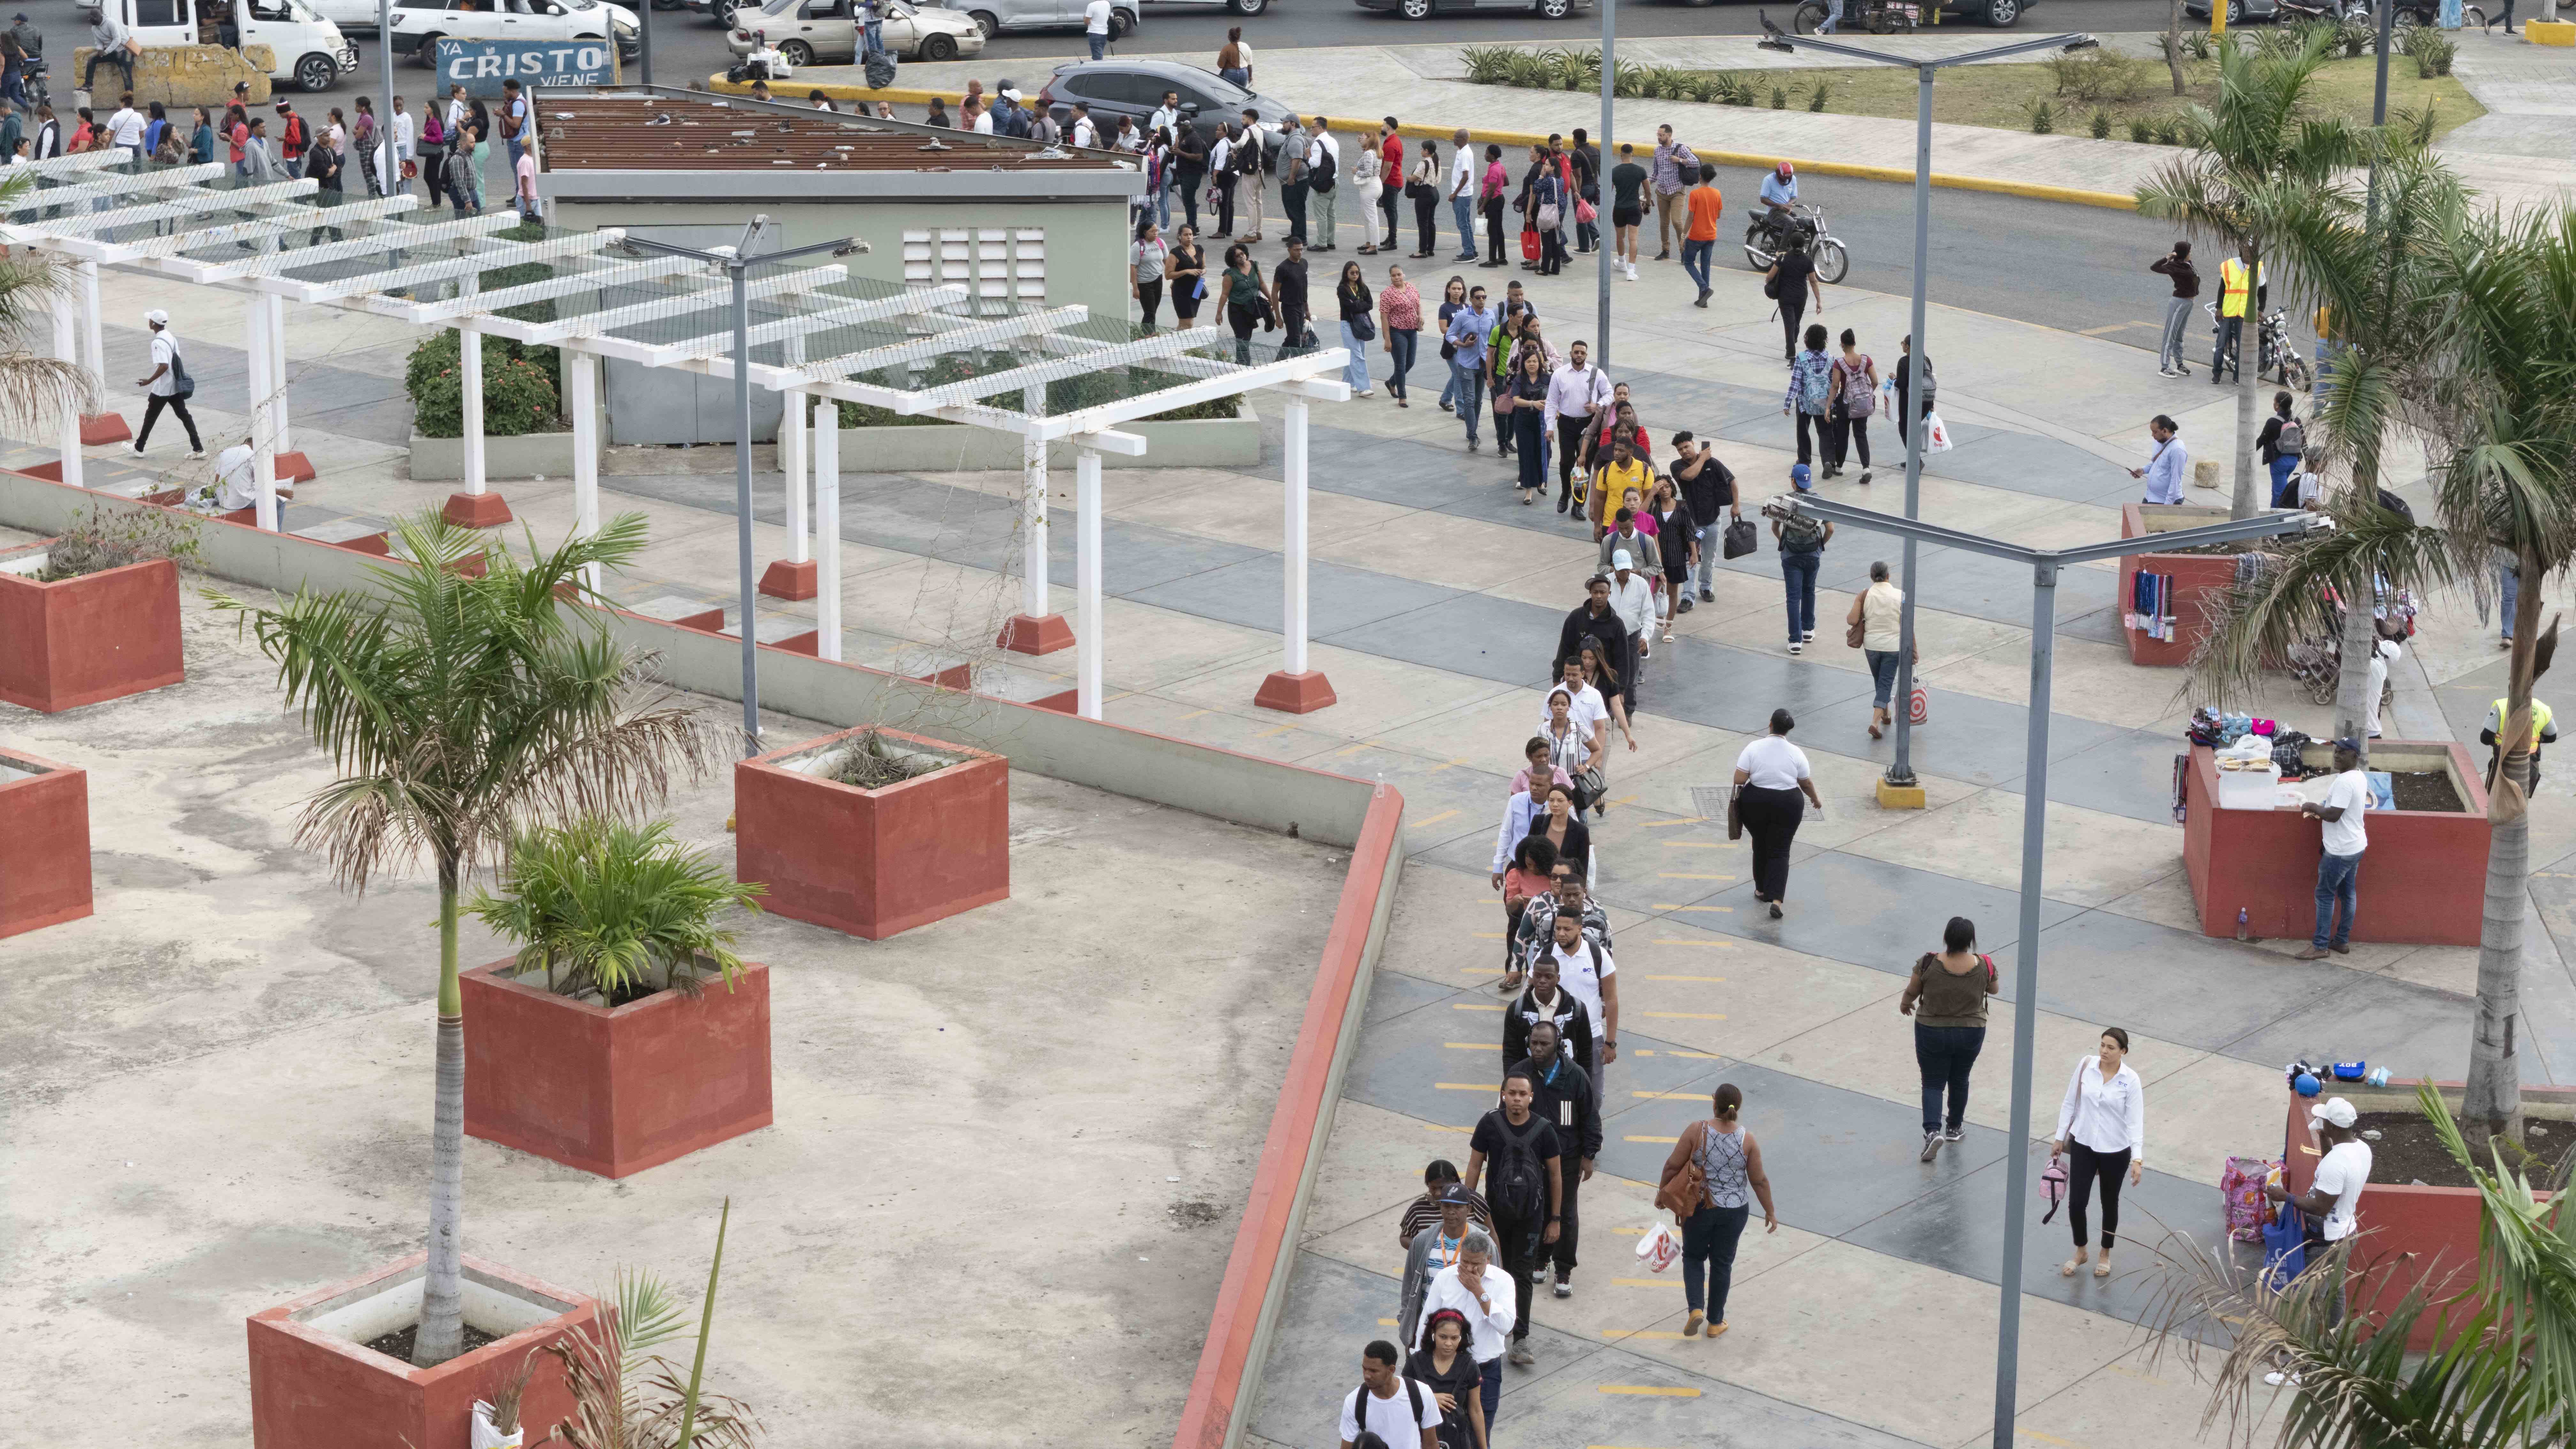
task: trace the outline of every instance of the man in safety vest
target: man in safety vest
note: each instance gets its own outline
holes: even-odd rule
[[[2240,246],[2238,255],[2224,259],[2220,268],[2221,291],[2211,366],[2211,383],[2221,384],[2220,368],[2232,359],[2241,376],[2241,331],[2251,299],[2251,246]]]
[[[2531,734],[2527,741],[2530,761],[2529,792],[2535,794],[2540,781],[2542,745],[2557,741],[2553,715],[2548,705],[2535,697],[2530,703]],[[2509,711],[2507,699],[2498,699],[2491,705],[2480,736],[2481,742],[2494,748],[2489,771],[2490,788],[2500,776],[2500,765],[2507,748],[2498,741]]]

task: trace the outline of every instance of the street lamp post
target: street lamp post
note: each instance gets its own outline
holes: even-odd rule
[[[744,747],[745,758],[759,754],[759,712],[757,675],[756,583],[753,571],[753,524],[751,450],[748,271],[822,251],[844,256],[862,245],[850,237],[752,256],[751,250],[772,221],[763,213],[746,224],[742,238],[735,246],[702,250],[630,234],[624,239],[626,247],[697,260],[726,273],[732,288],[732,367],[735,397],[737,548]],[[793,490],[802,481],[790,476],[785,485]]]
[[[1601,0],[1602,34],[1600,97],[1600,126],[1596,142],[1595,187],[1604,189],[1613,151],[1613,102],[1615,79],[1616,0]],[[1596,209],[1595,223],[1597,274],[1597,343],[1592,364],[1606,373],[1611,357],[1611,300],[1616,228],[1602,225]],[[1570,216],[1580,197],[1568,202],[1565,211]]]
[[[1915,69],[1918,77],[1914,250],[1911,295],[1912,359],[1907,407],[1915,416],[1898,420],[1906,442],[1904,518],[1918,517],[1924,440],[1924,419],[1929,413],[1929,393],[1920,381],[1929,371],[1927,329],[1928,255],[1933,94],[1937,70],[2040,50],[2078,51],[2099,44],[2088,34],[2066,34],[2020,42],[1961,55],[1929,59],[1894,55],[1811,36],[1791,36],[1780,32],[1764,14],[1761,18],[1766,34],[1759,47],[1787,53],[1806,47],[1870,62]],[[1911,701],[1913,686],[1917,552],[1914,536],[1905,537],[1901,569],[1903,600],[1900,610],[1899,676],[1894,701],[1895,759],[1886,771],[1882,800],[1892,791],[1906,792],[1909,803],[1919,806],[1922,798],[1911,758]]]
[[[2063,549],[2035,549],[1806,495],[1789,495],[1764,506],[1766,514],[1805,514],[1843,526],[1899,535],[1911,547],[1918,541],[2023,563],[2033,569],[2032,635],[2015,976],[2012,1086],[2006,1174],[1993,1449],[2014,1449],[2021,1284],[2030,1153],[2031,1099],[2036,1022],[2040,1000],[2037,988],[2056,586],[2063,568],[2081,562],[2300,532],[2318,523],[2304,511],[2275,512],[2174,532]]]

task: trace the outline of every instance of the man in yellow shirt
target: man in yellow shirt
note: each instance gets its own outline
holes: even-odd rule
[[[1616,514],[1627,492],[1633,489],[1639,501],[1651,496],[1653,473],[1651,465],[1636,456],[1633,438],[1625,432],[1613,438],[1612,459],[1597,470],[1590,490],[1590,513],[1595,544],[1615,524]]]
[[[2251,298],[2251,246],[2240,246],[2238,255],[2223,260],[2220,269],[2221,293],[2210,372],[2213,385],[2222,384],[2221,368],[2232,360],[2241,378],[2241,333]]]

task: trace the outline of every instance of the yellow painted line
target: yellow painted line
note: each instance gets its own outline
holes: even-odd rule
[[[1452,1009],[1469,1011],[1490,1012],[1501,1012],[1505,1010],[1504,1006],[1496,1004],[1452,1003]]]
[[[1203,708],[1181,717],[1182,723],[1217,712],[1213,709]]]
[[[1662,1055],[1670,1057],[1706,1060],[1725,1060],[1722,1054],[1709,1053],[1674,1049],[1663,1050]]]
[[[1435,824],[1458,814],[1458,810],[1453,808],[1425,818],[1418,821],[1410,822],[1412,829]]]
[[[1367,741],[1348,746],[1334,753],[1338,757],[1347,756],[1367,749],[1380,747],[1376,741]]]
[[[1445,1082],[1438,1082],[1434,1084],[1438,1089],[1445,1090],[1493,1093],[1498,1092],[1498,1085],[1494,1083],[1468,1084]]]
[[[1672,872],[1658,872],[1659,878],[1668,879],[1701,880],[1735,880],[1735,876],[1731,874],[1719,874]]]
[[[1454,767],[1471,764],[1474,762],[1464,759],[1453,759],[1442,763],[1429,769],[1425,774],[1439,773]]]
[[[1473,932],[1473,938],[1487,940],[1504,939],[1506,933],[1498,932]]]
[[[1290,732],[1297,727],[1292,724],[1279,726],[1267,731],[1261,732],[1254,737],[1258,738],[1271,738]]]
[[[1644,1017],[1660,1019],[1727,1020],[1724,1014],[1674,1012],[1650,1012],[1641,1013]]]
[[[1612,1395],[1697,1398],[1702,1396],[1702,1390],[1695,1387],[1677,1387],[1603,1384],[1597,1387],[1599,1392]]]
[[[1679,1279],[1651,1278],[1613,1278],[1612,1282],[1613,1286],[1668,1288],[1681,1286]]]
[[[1699,1101],[1703,1094],[1682,1092],[1635,1090],[1631,1094],[1633,1098],[1655,1100],[1676,1100]]]
[[[1635,1135],[1629,1135],[1622,1139],[1628,1142],[1662,1144],[1674,1144],[1678,1142],[1678,1137]]]
[[[2080,1444],[2076,1441],[2058,1437],[2027,1428],[2017,1428],[2017,1433],[2048,1444],[2071,1446],[2075,1449],[2081,1449]]]
[[[1646,1230],[1632,1227],[1620,1227],[1612,1229],[1615,1235],[1628,1236],[1642,1236]]]
[[[1641,828],[1652,829],[1657,829],[1694,823],[1706,823],[1707,817],[1687,817],[1657,822],[1650,822]]]
[[[1667,848],[1696,849],[1728,849],[1735,848],[1735,842],[1663,841],[1662,844]]]
[[[1611,799],[1608,803],[1625,804],[1634,803],[1639,797],[1632,794]]]
[[[2080,335],[2093,336],[2097,337],[2121,330],[2125,330],[2142,324],[2124,322],[2091,329],[2081,329]]]
[[[1380,1318],[1378,1321],[1379,1326],[1398,1326],[1398,1320],[1393,1318]]]
[[[1677,938],[1651,938],[1650,944],[1704,947],[1719,949],[1734,949],[1734,943],[1724,941]]]
[[[1429,1130],[1450,1133],[1468,1134],[1475,1130],[1471,1127],[1464,1127],[1448,1126],[1440,1124],[1425,1123],[1424,1126]]]

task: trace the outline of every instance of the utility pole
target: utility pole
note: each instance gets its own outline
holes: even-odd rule
[[[1595,189],[1607,192],[1606,180],[1613,153],[1613,122],[1615,70],[1616,0],[1601,0],[1602,32],[1600,100],[1600,127],[1596,140]],[[1606,372],[1611,359],[1611,297],[1615,228],[1603,224],[1596,204],[1595,230],[1597,241],[1597,342],[1594,352],[1594,365]],[[1579,196],[1568,204],[1568,213],[1581,201]]]

